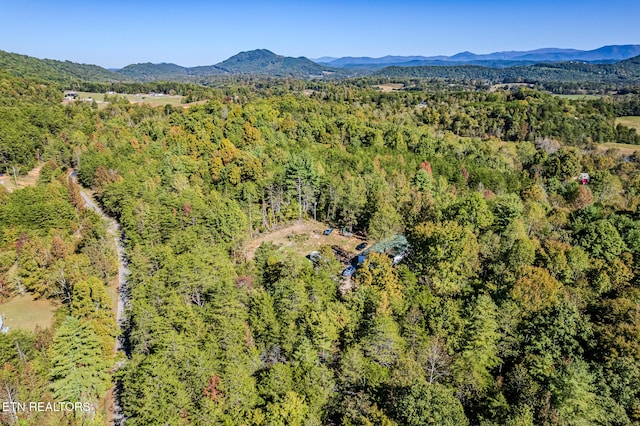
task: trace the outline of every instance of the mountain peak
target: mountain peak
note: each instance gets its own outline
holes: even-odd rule
[[[280,56],[267,49],[253,49],[255,50],[242,51],[234,55],[227,59],[227,61],[236,58],[241,58],[244,60],[248,59],[263,58],[274,58]]]
[[[278,55],[271,51],[266,49],[258,49],[256,50],[241,52],[216,65],[219,68],[233,73],[254,74],[281,76],[299,76],[322,75],[325,70],[331,70],[325,66],[316,63],[304,57],[295,58]]]

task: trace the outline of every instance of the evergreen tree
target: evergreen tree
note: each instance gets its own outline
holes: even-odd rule
[[[73,317],[67,317],[58,329],[53,339],[52,354],[52,365],[49,375],[52,382],[51,387],[56,399],[61,401],[80,402],[93,402],[95,411],[97,400],[107,388],[108,376],[106,371],[107,365],[103,357],[99,339],[90,323],[83,322]]]

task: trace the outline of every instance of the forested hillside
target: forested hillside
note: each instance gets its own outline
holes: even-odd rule
[[[11,74],[16,77],[25,77],[58,82],[66,84],[71,84],[83,81],[91,81],[112,82],[125,80],[124,78],[115,73],[96,65],[84,64],[80,64],[68,61],[61,61],[49,59],[40,59],[28,56],[11,53],[0,50],[0,70]]]
[[[53,327],[29,332],[11,326],[7,334],[0,333],[0,399],[4,402],[41,401],[45,403],[64,401],[87,403],[77,415],[59,409],[55,412],[33,412],[18,417],[6,408],[0,415],[3,424],[15,424],[20,417],[30,424],[102,424],[106,423],[105,390],[113,385],[109,371],[113,364],[115,339],[117,332],[112,306],[106,287],[114,278],[116,267],[114,254],[101,219],[85,208],[78,186],[69,180],[66,173],[71,155],[71,141],[86,134],[79,119],[84,113],[64,109],[60,104],[60,90],[53,84],[44,85],[30,80],[1,76],[0,82],[0,157],[3,172],[8,172],[14,177],[34,166],[39,157],[43,160],[37,185],[9,192],[0,184],[0,301],[5,302],[18,295],[32,295],[40,299],[48,299],[58,307]],[[5,310],[0,302],[0,315]]]
[[[580,62],[541,63],[525,66],[512,66],[505,68],[495,68],[473,65],[451,66],[414,66],[406,67],[394,66],[385,68],[374,73],[373,75],[387,77],[405,77],[436,78],[452,80],[474,80],[487,81],[493,83],[525,82],[534,83],[586,83],[584,82],[616,85],[620,87],[631,85],[638,85],[640,81],[640,57],[635,57],[613,64],[591,64]]]
[[[351,73],[324,65],[318,64],[304,57],[296,58],[277,55],[265,49],[241,52],[215,65],[188,67],[165,63],[155,64],[149,63],[131,64],[115,71],[108,70],[99,66],[47,59],[42,59],[6,52],[0,50],[0,71],[6,72],[16,77],[28,77],[61,83],[71,88],[77,89],[76,85],[89,82],[100,83],[135,82],[139,83],[163,81],[202,83],[222,75],[245,75],[291,77],[305,79],[316,78],[336,74],[341,77],[346,77]]]
[[[125,336],[130,356],[114,374],[127,424],[383,425],[468,424],[481,425],[586,424],[626,425],[640,422],[640,294],[637,275],[640,256],[640,166],[636,155],[622,155],[601,145],[610,142],[639,143],[636,132],[615,124],[616,111],[633,108],[636,94],[621,99],[569,100],[526,89],[493,93],[412,91],[387,93],[349,83],[306,83],[285,80],[246,84],[235,82],[210,93],[210,101],[187,109],[159,108],[115,102],[100,110],[84,103],[58,106],[36,90],[20,98],[28,81],[4,77],[3,101],[12,114],[48,111],[38,126],[41,144],[17,150],[26,134],[15,128],[16,138],[2,140],[5,164],[32,166],[39,155],[48,165],[37,187],[0,195],[7,202],[0,210],[0,227],[4,236],[3,273],[16,264],[30,277],[28,290],[43,297],[59,297],[58,281],[48,278],[60,256],[88,256],[99,232],[87,234],[92,216],[74,204],[74,190],[65,179],[65,171],[75,166],[80,184],[93,190],[107,212],[121,223],[126,239],[131,295]],[[83,400],[106,389],[104,362],[113,362],[99,343],[104,312],[92,289],[95,310],[74,309],[87,294],[66,293],[61,310],[70,317],[55,324],[52,343],[41,345],[39,335],[23,333],[34,349],[21,358],[7,336],[2,336],[5,371],[24,371],[26,365],[45,365],[34,382],[16,381],[24,393],[51,386],[56,398]],[[343,265],[320,243],[321,260],[315,263],[295,252],[264,243],[251,259],[244,255],[247,243],[257,236],[314,216],[328,226],[350,229],[373,243],[399,233],[407,237],[411,249],[397,266],[387,255],[371,253],[345,290],[341,291]],[[74,335],[86,344],[86,359],[74,361],[97,374],[75,394],[62,385],[57,355]],[[25,254],[22,234],[31,232],[45,263],[38,267]],[[98,288],[114,272],[109,268],[79,280]],[[7,293],[18,291],[16,281],[6,281]],[[577,179],[581,172],[591,176],[584,186]],[[42,206],[33,213],[20,215],[30,205]],[[68,245],[60,252],[56,236]]]

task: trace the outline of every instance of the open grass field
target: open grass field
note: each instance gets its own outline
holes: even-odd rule
[[[248,259],[252,259],[255,254],[256,249],[264,242],[270,242],[277,245],[281,245],[282,249],[288,248],[303,256],[308,256],[310,252],[318,250],[324,245],[336,245],[341,247],[348,252],[356,254],[355,247],[364,240],[357,237],[346,237],[339,234],[339,230],[335,229],[330,235],[326,236],[322,233],[329,227],[325,224],[311,220],[296,222],[272,232],[263,234],[249,241],[245,248],[245,254]]]
[[[7,302],[0,304],[0,312],[4,321],[4,326],[8,326],[10,329],[20,329],[33,331],[37,326],[44,328],[51,326],[53,322],[56,306],[51,301],[45,300],[35,300],[32,295],[27,295],[23,296],[16,296]]]
[[[207,100],[200,101],[189,103],[182,103],[183,96],[179,95],[165,95],[155,96],[147,94],[117,94],[117,96],[123,96],[127,98],[131,104],[148,104],[154,106],[164,106],[168,104],[185,108],[187,108],[193,105],[203,104],[207,102]],[[86,101],[90,101],[95,100],[99,109],[105,108],[109,103],[104,101],[105,93],[89,92],[78,92],[79,97],[78,100],[72,101],[63,100],[63,104],[67,104],[71,102]]]
[[[627,117],[622,117],[616,118],[616,124],[622,124],[622,125],[627,127],[636,129],[637,132],[640,133],[640,116],[625,116]]]
[[[156,106],[163,106],[167,104],[178,106],[184,105],[181,102],[184,96],[177,95],[173,96],[167,95],[161,95],[155,96],[147,94],[116,94],[120,97],[125,97],[132,103],[144,103]],[[104,93],[88,92],[79,92],[78,95],[80,100],[94,99],[99,105],[104,102]]]
[[[376,88],[383,92],[387,93],[389,92],[398,91],[404,89],[404,84],[400,83],[390,83],[388,84],[382,84],[374,86]]]
[[[621,155],[629,156],[640,150],[640,145],[635,145],[615,143],[605,143],[598,146],[603,150],[610,149],[615,149],[619,151]]]
[[[560,94],[553,95],[554,96],[571,100],[592,100],[599,99],[603,96],[599,95],[595,95],[587,94],[582,95],[578,94],[566,94],[568,95]]]

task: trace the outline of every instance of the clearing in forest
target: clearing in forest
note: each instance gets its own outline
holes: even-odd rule
[[[40,164],[33,169],[28,172],[26,176],[18,176],[14,177],[11,169],[7,170],[2,170],[3,174],[0,178],[0,185],[3,185],[10,193],[14,190],[30,186],[35,186],[40,175],[42,164]],[[17,180],[17,186],[15,185]]]
[[[188,104],[182,104],[183,96],[179,95],[149,94],[119,94],[109,95],[110,96],[124,97],[128,99],[130,103],[141,104],[148,104],[152,106],[164,106],[168,104],[175,106],[183,106]],[[105,95],[104,93],[92,92],[78,92],[78,100],[64,101],[64,103],[83,101],[89,102],[95,100],[99,108],[105,108],[109,103],[104,101]]]
[[[636,145],[617,143],[605,143],[598,145],[602,150],[614,149],[618,150],[620,155],[627,156],[633,155],[636,152],[640,151],[640,146]]]
[[[627,116],[623,117],[619,117],[615,119],[616,124],[621,124],[629,128],[634,128],[639,134],[640,132],[640,116]]]
[[[562,98],[570,100],[592,100],[601,99],[602,97],[601,95],[587,94],[554,94],[555,97]]]
[[[0,304],[0,313],[4,322],[3,325],[9,327],[10,330],[17,329],[34,331],[36,327],[45,328],[50,327],[53,323],[55,310],[58,309],[53,302],[45,299],[34,299],[33,295],[28,295],[16,296],[7,302]]]
[[[37,300],[31,295],[17,296],[6,302],[0,303],[0,313],[4,322],[3,326],[7,326],[11,329],[34,330],[36,326],[43,328],[49,327],[53,324],[54,314],[56,307],[53,302],[43,299]],[[42,163],[28,172],[27,176],[20,176],[6,175],[0,176],[0,185],[3,185],[9,192],[29,186],[35,186],[40,175]]]
[[[400,83],[389,83],[387,84],[381,84],[374,86],[376,88],[385,93],[397,91],[404,89],[404,84]]]
[[[309,220],[305,220],[287,225],[271,232],[262,234],[248,242],[245,248],[245,257],[250,260],[254,257],[256,249],[264,242],[268,242],[279,245],[283,248],[289,248],[302,256],[308,256],[310,252],[319,250],[322,245],[338,246],[355,255],[358,251],[354,248],[363,241],[360,237],[355,236],[347,237],[340,235],[339,229],[334,229],[330,235],[323,235],[323,233],[329,226],[320,222]]]
[[[522,87],[533,88],[534,86],[533,84],[527,83],[503,83],[501,84],[495,84],[490,87],[488,91],[491,92],[495,92],[501,90],[507,90]]]

